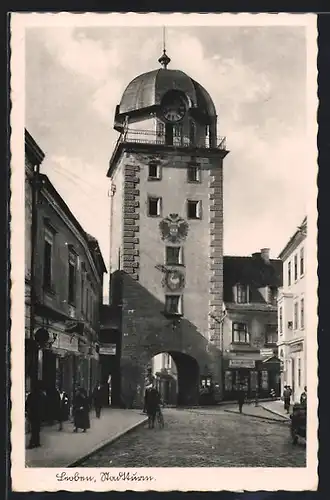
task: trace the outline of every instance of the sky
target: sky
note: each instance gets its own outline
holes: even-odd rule
[[[230,27],[172,26],[166,29],[167,54],[172,59],[168,69],[180,69],[203,85],[213,98],[218,113],[218,136],[226,136],[229,153],[224,161],[224,253],[228,255],[248,255],[265,247],[270,248],[272,257],[276,258],[306,214],[306,169],[311,167],[306,164],[306,49],[305,28],[301,26]],[[98,239],[107,267],[109,259],[109,180],[106,176],[109,160],[118,135],[113,129],[114,111],[127,85],[137,75],[160,67],[158,61],[162,51],[162,27],[96,27],[54,27],[26,29],[25,106],[26,127],[46,155],[42,167],[85,230]]]

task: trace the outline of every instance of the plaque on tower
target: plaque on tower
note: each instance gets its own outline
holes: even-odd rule
[[[161,221],[159,225],[160,230],[163,240],[168,241],[172,243],[178,243],[186,238],[188,233],[188,223],[182,218],[177,214],[171,214]]]

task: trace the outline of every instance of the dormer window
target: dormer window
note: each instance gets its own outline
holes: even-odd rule
[[[236,286],[236,302],[241,304],[244,303],[248,303],[249,299],[248,294],[249,296],[249,292],[248,285],[238,284]]]
[[[270,304],[275,305],[277,304],[277,300],[278,292],[276,287],[273,287],[269,286],[268,289],[267,298],[267,302]]]

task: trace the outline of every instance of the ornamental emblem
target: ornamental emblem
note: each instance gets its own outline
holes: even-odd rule
[[[183,273],[177,270],[169,270],[164,274],[163,281],[163,286],[165,286],[171,291],[176,291],[183,288],[185,284],[185,277]]]
[[[160,230],[162,237],[162,239],[168,241],[172,243],[176,243],[182,241],[187,237],[188,231],[188,223],[182,218],[177,214],[171,214],[161,221],[159,225]]]

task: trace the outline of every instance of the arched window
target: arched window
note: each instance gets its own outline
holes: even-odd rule
[[[189,137],[190,143],[191,145],[195,145],[196,139],[196,126],[194,121],[192,120],[190,120],[189,125]]]

